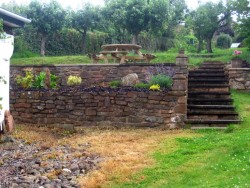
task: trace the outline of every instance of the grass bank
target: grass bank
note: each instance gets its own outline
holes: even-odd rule
[[[155,161],[154,165],[143,170],[129,177],[127,181],[115,181],[104,186],[105,187],[144,187],[166,187],[170,188],[205,187],[250,187],[250,133],[250,93],[244,93],[233,91],[233,96],[237,109],[240,113],[243,121],[242,125],[232,125],[224,131],[209,130],[199,131],[194,131],[198,136],[186,138],[184,137],[175,139],[176,143],[175,144],[176,149],[169,153],[169,149],[174,145],[169,144],[169,140],[165,139],[151,155]]]
[[[83,55],[84,56],[67,56],[45,57],[41,57],[19,58],[12,58],[11,60],[11,64],[16,65],[41,65],[62,64],[86,64],[91,63],[91,61],[87,56]],[[233,56],[232,57],[233,51],[236,49],[214,49],[214,53],[212,54],[208,54],[203,52],[200,54],[186,53],[189,57],[189,63],[191,67],[193,66],[197,66],[204,61],[216,61],[229,62]],[[177,52],[173,52],[169,51],[171,52],[160,52],[154,53],[157,57],[151,62],[154,63],[163,63],[165,62],[170,63],[174,63],[176,58],[178,54]],[[244,52],[241,56],[243,59],[250,61],[249,51],[245,48],[238,49]],[[210,56],[212,57],[207,57]]]

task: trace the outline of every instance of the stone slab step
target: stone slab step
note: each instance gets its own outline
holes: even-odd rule
[[[224,78],[224,79],[228,77],[224,74],[211,74],[207,73],[207,74],[194,73],[190,73],[188,77],[189,77],[189,79],[195,78],[199,77],[197,78],[204,78],[202,79],[206,78],[219,79]]]
[[[214,83],[216,84],[210,83],[202,83],[204,84],[198,83],[192,83],[191,85],[190,83],[188,87],[192,88],[193,87],[207,87],[205,88],[214,87],[228,87],[231,85],[227,84],[222,84]]]
[[[191,105],[231,105],[234,103],[232,102],[223,102],[209,101],[202,102],[198,101],[195,101],[191,102],[193,101],[188,101],[188,104]]]
[[[233,110],[236,108],[232,105],[188,105],[188,109],[195,109],[204,110],[202,109],[207,110],[211,109],[214,110]]]
[[[228,79],[224,78],[219,79],[215,78],[189,78],[189,80],[188,81],[193,83],[194,82],[215,82],[213,83],[222,82],[228,82]]]
[[[242,122],[239,120],[203,120],[191,119],[187,119],[186,123],[193,124],[204,125],[202,124],[209,125],[222,125],[227,124],[225,125],[232,124],[237,124]]]
[[[188,110],[187,114],[190,115],[238,115],[238,113],[234,111],[224,111],[226,110],[222,111],[224,110],[220,111],[217,110],[213,111],[204,111],[192,110]]]
[[[202,98],[190,98],[189,97],[188,102],[233,102],[233,99],[218,99],[214,98],[210,99],[204,98],[206,99]]]
[[[188,115],[189,120],[190,119],[203,120],[236,120],[238,119],[238,115],[222,115],[218,114],[216,115]]]
[[[209,129],[224,130],[228,127],[226,126],[221,126],[223,127],[215,126],[211,127],[207,126],[193,126],[189,129],[194,130],[200,130]]]
[[[214,74],[219,73],[223,73],[224,75],[225,71],[223,70],[202,70],[198,69],[196,70],[192,70],[188,72],[191,73],[216,73]]]

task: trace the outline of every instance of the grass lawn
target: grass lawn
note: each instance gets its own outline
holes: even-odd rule
[[[185,188],[202,187],[250,187],[249,181],[250,177],[250,93],[245,93],[233,91],[232,94],[235,101],[235,105],[240,113],[243,123],[240,125],[233,125],[224,131],[211,130],[201,131],[182,130],[168,131],[153,129],[121,129],[81,128],[75,133],[71,134],[70,132],[51,128],[23,125],[18,125],[13,137],[25,139],[27,143],[33,143],[40,144],[44,147],[53,147],[57,145],[67,145],[76,148],[83,144],[89,143],[88,152],[100,155],[104,160],[100,164],[101,169],[93,171],[86,176],[78,178],[79,184],[83,187],[134,187],[171,187],[176,188],[181,187]]]
[[[198,135],[193,137],[184,137],[176,138],[174,142],[170,143],[168,139],[164,139],[162,143],[152,152],[151,156],[155,161],[154,165],[143,170],[129,177],[127,181],[115,181],[105,184],[105,187],[161,187],[174,188],[181,187],[185,188],[190,187],[250,187],[250,104],[250,93],[241,93],[233,91],[233,96],[235,103],[243,121],[244,121],[240,126],[232,125],[224,131],[209,130],[197,131],[193,131]]]
[[[12,58],[11,60],[11,64],[14,65],[40,65],[61,64],[86,64],[91,63],[91,61],[87,56],[83,55],[84,56],[66,56],[46,57],[42,57],[20,58]],[[189,62],[191,67],[193,66],[197,66],[204,61],[210,61],[208,60],[216,61],[229,62],[233,56],[232,57],[233,51],[236,49],[224,49],[226,50],[218,49],[214,49],[214,53],[212,54],[208,54],[202,53],[198,55],[200,56],[194,56],[198,54],[188,53],[187,54],[189,57]],[[152,63],[175,63],[175,59],[178,54],[177,52],[156,52],[158,53],[153,53],[158,57],[153,60],[152,59]],[[237,49],[243,51],[242,58],[248,60],[248,62],[250,62],[250,58],[249,53],[246,48],[240,48],[242,49]],[[213,56],[215,57],[211,58],[204,57],[208,55],[215,55]]]

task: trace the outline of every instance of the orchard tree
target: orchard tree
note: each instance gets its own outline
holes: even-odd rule
[[[233,0],[229,1],[229,2],[232,8],[232,10],[236,12],[238,16],[238,27],[237,27],[241,37],[246,39],[246,43],[249,49],[250,49],[250,4],[249,0],[240,0],[242,1]]]
[[[76,29],[77,31],[81,33],[82,37],[82,51],[84,55],[86,47],[86,42],[87,32],[89,29],[93,29],[96,28],[100,19],[99,15],[100,11],[101,10],[97,7],[95,7],[90,4],[86,4],[82,9],[72,13],[72,27]]]
[[[132,35],[132,43],[137,44],[139,34],[143,31],[150,31],[157,32],[163,29],[167,24],[168,18],[167,20],[168,15],[169,1],[167,0],[114,0],[106,1],[106,8],[107,12],[106,16],[113,24],[114,22],[114,27],[126,29],[127,32]]]
[[[191,16],[189,20],[192,20],[191,23],[194,34],[197,38],[199,42],[199,46],[198,47],[197,52],[200,52],[201,48],[202,43],[204,39],[206,43],[206,48],[208,53],[212,53],[212,47],[211,43],[213,36],[216,31],[222,27],[224,27],[229,24],[230,19],[231,15],[231,12],[226,9],[223,5],[221,1],[217,4],[209,2],[199,6],[195,11],[191,12],[190,16]]]
[[[58,2],[54,0],[53,0],[49,2],[51,3],[45,4],[41,4],[41,3],[37,1],[33,1],[29,4],[28,17],[32,20],[32,24],[34,28],[36,28],[38,34],[40,35],[41,39],[41,45],[40,52],[41,56],[44,56],[45,54],[46,38],[47,40],[48,35],[54,32],[61,30],[64,24],[66,13]]]

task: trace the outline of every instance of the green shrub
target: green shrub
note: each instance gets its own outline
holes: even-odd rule
[[[34,88],[40,89],[45,87],[45,82],[46,74],[43,70],[41,73],[40,71],[40,74],[35,76],[34,82],[33,85]]]
[[[162,88],[167,88],[171,87],[171,86],[173,82],[172,78],[171,78],[168,76],[161,74],[159,74],[154,76],[150,79],[149,84],[152,85],[157,85],[157,84]]]
[[[25,76],[20,76],[19,74],[16,78],[16,81],[18,85],[25,89],[32,88],[40,89],[45,88],[46,82],[45,84],[46,76],[46,72],[43,71],[38,74],[40,75],[35,75],[30,71],[25,71]],[[50,74],[50,85],[48,87],[53,89],[57,88],[57,76],[53,75],[55,74]]]
[[[71,85],[79,85],[83,82],[82,81],[81,77],[77,76],[74,76],[70,75],[67,80],[67,85],[73,86]]]
[[[218,37],[217,42],[217,47],[222,48],[230,48],[232,42],[232,38],[228,35],[226,34],[222,34]]]
[[[109,81],[109,86],[112,88],[116,88],[121,86],[122,84],[123,83],[119,80],[115,80],[110,82]]]
[[[149,89],[150,85],[146,83],[138,83],[133,86],[136,88],[145,89]]]
[[[32,72],[30,71],[25,71],[25,75],[24,77],[19,75],[16,77],[16,80],[17,84],[26,89],[28,88],[32,88],[34,80],[34,76]]]
[[[50,88],[55,89],[57,88],[57,76],[53,74],[51,74],[50,77]]]

